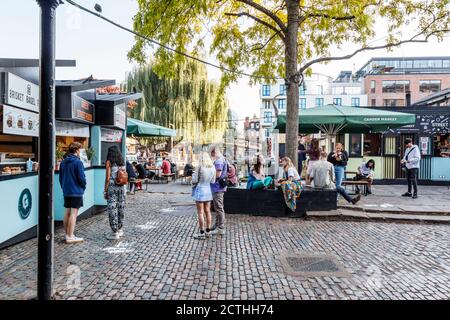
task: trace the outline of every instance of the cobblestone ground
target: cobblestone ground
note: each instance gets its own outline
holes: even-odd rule
[[[182,206],[189,203],[189,195],[176,195],[150,194],[141,192],[130,198],[126,213],[125,238],[116,242],[105,239],[104,235],[109,229],[106,215],[103,214],[78,222],[78,235],[85,238],[85,243],[80,245],[64,245],[61,227],[57,229],[55,249],[55,290],[57,299],[450,299],[450,227],[446,225],[335,221],[311,221],[228,215],[226,234],[203,241],[191,238],[196,229],[196,216],[193,206]],[[26,299],[35,297],[37,241],[34,239],[0,251],[0,298]],[[280,260],[282,253],[310,252],[327,254],[337,259],[345,268],[350,276],[298,277],[289,275]],[[173,207],[166,199],[175,200]]]

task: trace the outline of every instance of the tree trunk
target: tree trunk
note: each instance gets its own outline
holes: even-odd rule
[[[299,77],[296,77],[298,60],[298,39],[299,17],[299,0],[287,0],[287,10],[288,20],[286,37],[285,54],[286,80],[288,80],[287,87],[287,102],[286,125],[286,154],[298,169],[298,120],[299,98]]]

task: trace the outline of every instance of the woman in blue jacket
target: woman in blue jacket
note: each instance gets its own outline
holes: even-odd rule
[[[82,145],[77,142],[72,142],[69,147],[69,154],[62,162],[60,166],[59,179],[63,191],[64,199],[64,207],[66,208],[64,220],[65,239],[66,243],[75,243],[84,242],[83,238],[76,237],[74,233],[79,208],[83,206],[83,197],[86,186],[86,179],[84,171],[84,166],[82,162],[79,158]]]

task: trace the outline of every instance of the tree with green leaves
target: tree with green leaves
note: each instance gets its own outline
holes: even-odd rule
[[[154,71],[154,64],[146,64],[130,73],[127,80],[127,86],[130,92],[133,87],[138,91],[143,93],[143,98],[139,100],[133,108],[129,108],[129,115],[134,118],[160,125],[177,129],[178,137],[188,141],[194,141],[198,143],[210,143],[222,138],[228,123],[228,104],[224,92],[218,84],[208,80],[206,67],[197,61],[181,61],[172,66],[171,74],[160,76]]]
[[[297,147],[299,88],[305,74],[310,74],[313,64],[348,59],[363,51],[395,47],[407,43],[426,43],[432,36],[441,41],[450,28],[450,9],[449,0],[283,0],[138,0],[139,10],[134,19],[134,30],[144,36],[158,40],[164,45],[171,46],[179,52],[187,52],[197,57],[203,57],[206,40],[211,39],[209,53],[215,55],[223,68],[222,86],[235,81],[243,70],[251,70],[252,77],[249,83],[256,83],[262,81],[272,83],[278,78],[284,79],[287,86],[287,99],[286,150],[289,157],[297,164]],[[156,49],[155,56],[158,72],[169,73],[173,72],[172,65],[184,61],[186,57],[160,47]],[[136,37],[135,43],[129,54],[129,58],[139,62],[145,62],[148,43],[144,38]],[[336,48],[344,50],[350,44],[358,44],[358,49],[341,56],[332,56],[332,50]],[[387,35],[382,45],[371,45],[378,31]]]

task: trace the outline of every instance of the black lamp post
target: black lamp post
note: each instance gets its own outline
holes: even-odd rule
[[[40,119],[39,138],[39,176],[38,180],[39,192],[38,239],[38,271],[37,296],[39,300],[48,300],[52,298],[53,269],[54,218],[53,213],[53,192],[55,145],[55,30],[55,21],[56,9],[60,2],[59,0],[36,0],[41,9],[40,26],[40,111],[39,115]]]

